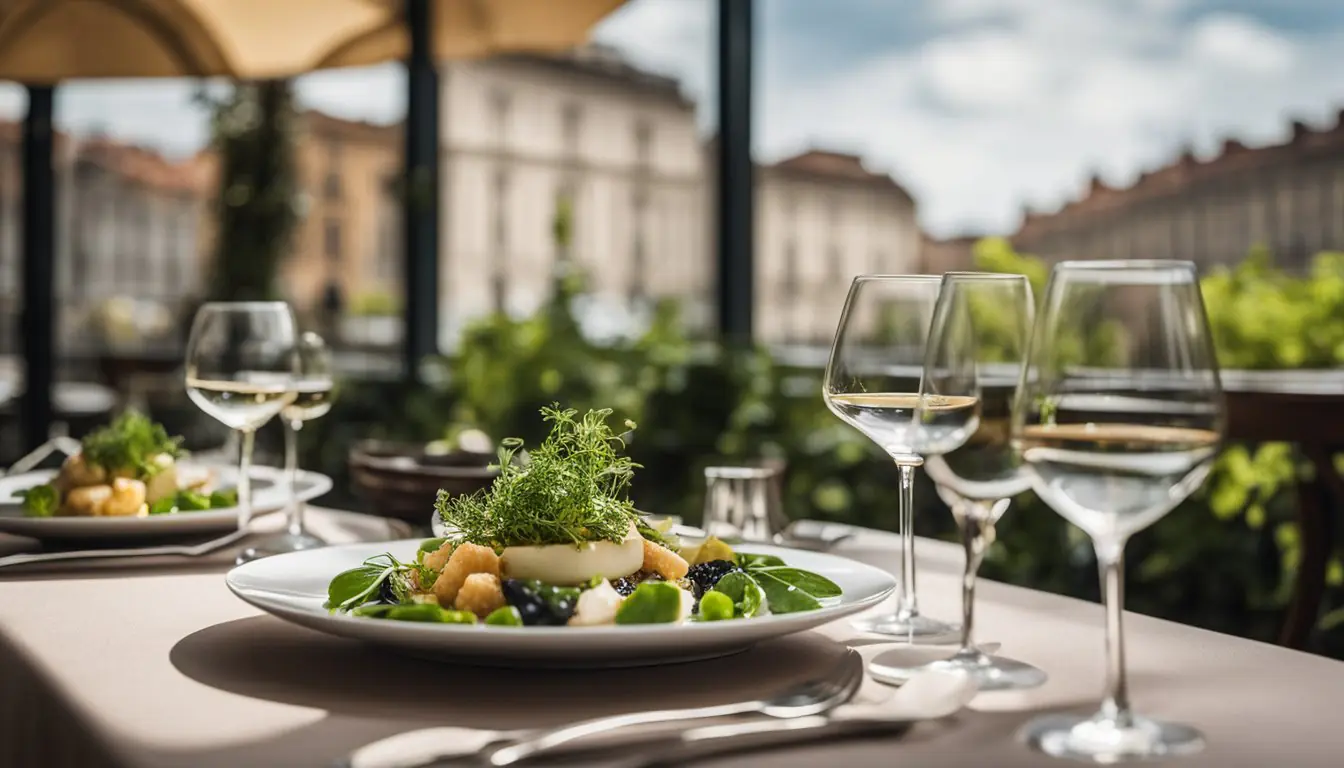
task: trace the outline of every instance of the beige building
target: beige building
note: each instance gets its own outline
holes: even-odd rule
[[[582,309],[588,328],[601,336],[628,328],[651,299],[676,297],[693,329],[713,324],[712,200],[706,146],[699,135],[693,104],[683,96],[676,81],[633,68],[609,50],[591,46],[566,57],[517,56],[448,64],[442,72],[441,336],[449,345],[467,321],[499,309],[518,316],[532,313],[549,294],[558,260],[567,260],[587,275],[589,296]],[[889,177],[866,169],[857,156],[813,150],[758,171],[757,324],[761,340],[775,342],[829,339],[851,276],[864,271],[917,270],[920,237],[912,198]],[[352,310],[371,304],[360,298],[400,296],[400,209],[396,194],[402,128],[353,124],[310,113],[301,162],[311,204],[290,279],[298,301],[315,302],[325,285],[336,285]],[[560,200],[569,202],[573,245],[564,253],[557,247],[554,228]]]
[[[1053,260],[1068,258],[1172,258],[1193,260],[1202,266],[1236,263],[1254,246],[1267,245],[1280,265],[1293,270],[1304,267],[1312,255],[1323,250],[1344,248],[1344,115],[1342,111],[1334,127],[1318,131],[1294,122],[1292,139],[1281,144],[1251,149],[1229,138],[1215,158],[1200,161],[1187,151],[1175,162],[1143,175],[1129,188],[1112,188],[1094,178],[1086,195],[1052,214],[1028,213],[1013,241],[1018,249]]]
[[[921,237],[913,198],[889,176],[868,170],[858,156],[815,150],[757,169],[756,286],[755,322],[757,339],[771,343],[808,343],[830,341],[853,275],[865,273],[897,274],[919,272]]]

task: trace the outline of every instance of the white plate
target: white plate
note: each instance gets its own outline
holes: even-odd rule
[[[385,551],[405,560],[412,559],[420,539],[349,545],[280,555],[243,564],[226,574],[227,586],[241,599],[284,620],[333,635],[371,642],[412,655],[440,659],[467,659],[495,665],[529,667],[558,665],[588,667],[652,665],[715,657],[742,651],[763,640],[807,630],[878,604],[893,592],[896,581],[884,571],[838,556],[763,545],[743,546],[740,551],[778,555],[789,565],[822,574],[841,586],[844,594],[819,610],[746,619],[689,624],[587,627],[503,627],[413,623],[337,615],[324,608],[328,584],[335,575]]]
[[[238,508],[234,507],[141,517],[65,517],[33,518],[24,516],[17,492],[51,481],[57,470],[38,470],[0,478],[0,532],[40,539],[93,539],[167,537],[226,531],[237,527]],[[250,472],[253,488],[254,514],[260,515],[282,509],[289,502],[289,492],[280,469],[255,465]],[[183,462],[179,465],[179,476],[194,477],[206,472],[213,477],[217,487],[234,487],[239,471],[235,466]],[[330,478],[319,473],[299,471],[299,499],[309,501],[326,493],[334,485]]]

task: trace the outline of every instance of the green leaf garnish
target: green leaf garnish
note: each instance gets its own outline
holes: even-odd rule
[[[53,485],[47,484],[41,484],[15,493],[22,498],[22,506],[25,516],[32,517],[51,517],[55,515],[60,505],[59,494]]]
[[[728,596],[733,601],[735,609],[735,615],[745,618],[750,618],[759,614],[767,598],[760,584],[751,576],[743,572],[735,571],[722,576],[710,591],[719,592]]]
[[[149,506],[149,515],[161,515],[232,507],[237,505],[237,489],[217,491],[208,495],[187,489],[157,500]]]
[[[765,594],[772,614],[785,614],[820,609],[821,605],[816,598],[794,585],[786,582],[763,571],[758,571],[751,574]]]
[[[636,463],[618,454],[625,442],[606,424],[610,409],[590,411],[578,420],[574,409],[542,408],[543,418],[552,424],[551,432],[540,446],[523,457],[520,439],[504,439],[500,453],[500,472],[489,491],[455,498],[440,490],[435,508],[441,519],[462,540],[497,549],[507,547],[623,540],[639,517],[626,496]]]
[[[111,423],[89,434],[81,442],[81,449],[86,462],[111,471],[131,469],[138,479],[145,479],[153,476],[164,468],[153,460],[162,453],[176,458],[183,454],[180,444],[181,438],[170,437],[163,426],[134,410],[126,410]]]
[[[788,567],[767,566],[748,568],[748,572],[755,577],[767,576],[783,583],[797,588],[816,598],[826,598],[839,597],[842,593],[841,588],[830,580],[818,574],[800,569]],[[774,610],[774,602],[772,597],[771,601],[772,611]]]
[[[520,627],[524,625],[520,613],[516,607],[510,606],[503,606],[490,613],[485,619],[485,624],[495,626],[516,626]]]
[[[745,570],[749,570],[759,567],[781,567],[785,565],[784,561],[777,556],[746,553],[736,553],[735,558],[738,565]]]

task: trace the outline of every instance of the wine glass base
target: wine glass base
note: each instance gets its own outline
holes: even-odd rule
[[[1102,764],[1113,764],[1126,761],[1158,759],[1195,753],[1203,749],[1205,742],[1200,731],[1185,725],[1155,721],[1135,717],[1129,727],[1121,727],[1113,719],[1099,715],[1089,718],[1080,716],[1054,715],[1036,719],[1028,723],[1019,735],[1029,746],[1052,756]]]
[[[1046,682],[1047,676],[1045,672],[1031,665],[1016,660],[975,652],[971,653],[959,653],[949,658],[909,667],[899,667],[874,662],[868,666],[869,675],[881,682],[900,685],[916,674],[931,670],[961,672],[970,676],[980,691],[1024,690],[1039,687]]]
[[[899,613],[858,620],[853,623],[853,627],[862,632],[887,636],[913,644],[947,644],[960,642],[960,629],[958,625],[950,624],[915,613],[899,612]]]
[[[264,537],[241,551],[236,559],[239,564],[274,555],[324,547],[328,544],[321,539],[308,533],[294,534],[286,532]]]

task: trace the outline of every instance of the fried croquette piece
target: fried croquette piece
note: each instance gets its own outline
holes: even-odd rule
[[[457,610],[468,611],[483,619],[495,610],[507,604],[502,591],[501,582],[497,576],[487,573],[473,573],[466,578],[456,596],[454,605]]]
[[[448,560],[434,584],[433,590],[441,606],[445,608],[453,608],[458,592],[468,577],[473,574],[484,573],[492,575],[498,579],[500,574],[500,566],[499,559],[493,549],[470,543],[463,543],[457,547]]]
[[[668,581],[674,581],[685,576],[689,569],[688,563],[678,554],[662,546],[647,540],[643,540],[643,562],[641,570],[655,572]]]

